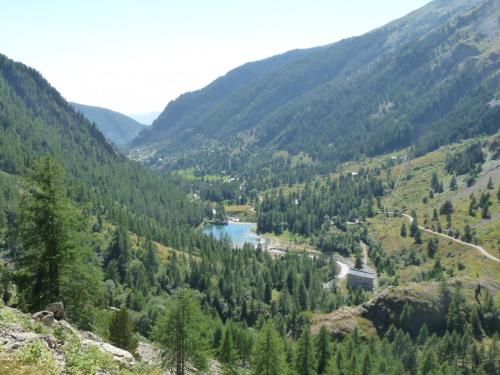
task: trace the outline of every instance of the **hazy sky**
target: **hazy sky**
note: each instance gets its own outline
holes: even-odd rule
[[[243,63],[271,56],[291,49],[310,47],[331,43],[347,37],[361,34],[402,16],[425,4],[428,0],[220,0],[88,0],[82,1],[60,0],[0,0],[0,53],[36,68],[70,101],[106,107],[125,113],[161,111],[170,100],[185,92],[201,88],[217,77]]]

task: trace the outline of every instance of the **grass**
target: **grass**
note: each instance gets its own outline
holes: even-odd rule
[[[250,211],[254,207],[251,205],[228,205],[224,207],[225,211],[229,214],[233,214],[246,213]]]
[[[187,181],[195,181],[199,180],[212,181],[222,181],[226,182],[229,180],[229,176],[213,175],[206,175],[198,177],[194,175],[194,168],[189,168],[185,169],[180,169],[173,172],[173,174],[178,176],[186,180]]]

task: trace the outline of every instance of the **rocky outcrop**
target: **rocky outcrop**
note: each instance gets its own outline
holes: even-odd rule
[[[52,302],[54,303],[50,303],[47,307],[46,310],[53,313],[55,319],[59,320],[64,319],[65,319],[65,313],[64,306],[62,302]]]
[[[430,331],[440,331],[446,327],[447,309],[447,302],[442,293],[440,284],[436,282],[422,282],[420,283],[410,283],[404,286],[390,287],[380,292],[367,302],[359,306],[353,307],[344,307],[327,314],[316,314],[313,320],[312,329],[313,333],[317,333],[322,325],[326,326],[334,338],[342,338],[351,333],[357,328],[361,336],[369,336],[375,333],[383,334],[391,325],[400,326],[400,316],[406,303],[412,308],[410,333],[417,335],[421,326],[425,323]],[[449,281],[448,287],[453,288],[456,284],[460,285],[468,303],[477,303],[474,299],[474,292],[478,287],[488,289],[492,292],[500,291],[500,284],[493,280],[479,280],[467,278],[463,278],[459,280],[453,279]]]
[[[35,322],[37,322],[41,323],[46,326],[51,326],[54,322],[54,315],[52,312],[44,310],[39,312],[35,313],[32,317]]]
[[[107,343],[100,337],[90,332],[80,331],[64,320],[55,320],[53,315],[63,312],[57,305],[29,316],[22,313],[15,309],[7,307],[0,307],[0,344],[2,360],[9,360],[9,358],[16,358],[18,351],[29,345],[41,342],[51,354],[55,360],[59,369],[64,369],[66,365],[66,352],[74,350],[83,355],[91,346],[110,356],[109,363],[113,363],[116,368],[127,369],[131,373],[135,373],[136,366],[139,362],[131,353]],[[140,343],[138,353],[145,356],[144,362],[155,368],[159,368],[160,362],[160,351],[149,344]],[[69,349],[69,344],[74,349]]]
[[[128,367],[132,367],[136,364],[136,360],[131,353],[125,350],[116,347],[108,343],[100,341],[96,341],[87,339],[83,339],[81,343],[85,346],[95,346],[103,352],[108,354],[112,356],[114,360],[120,362]]]

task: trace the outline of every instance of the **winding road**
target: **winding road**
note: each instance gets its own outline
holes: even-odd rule
[[[500,259],[492,255],[488,252],[482,247],[478,245],[471,244],[447,235],[442,233],[436,232],[421,226],[417,226],[420,227],[418,228],[429,233],[446,238],[460,244],[472,247],[477,250],[483,255],[488,258],[496,262],[500,263]],[[409,215],[402,213],[400,214],[410,220],[410,224],[412,223],[414,219]],[[395,212],[387,212],[391,214],[395,214]]]

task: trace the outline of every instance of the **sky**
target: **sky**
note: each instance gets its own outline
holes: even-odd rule
[[[79,1],[57,0],[0,0],[0,53],[37,69],[69,101],[109,108],[126,114],[155,112],[163,110],[167,103],[185,92],[199,89],[230,70],[246,62],[258,60],[293,49],[319,46],[364,33],[400,17],[426,4],[428,0],[179,0],[91,0]]]

